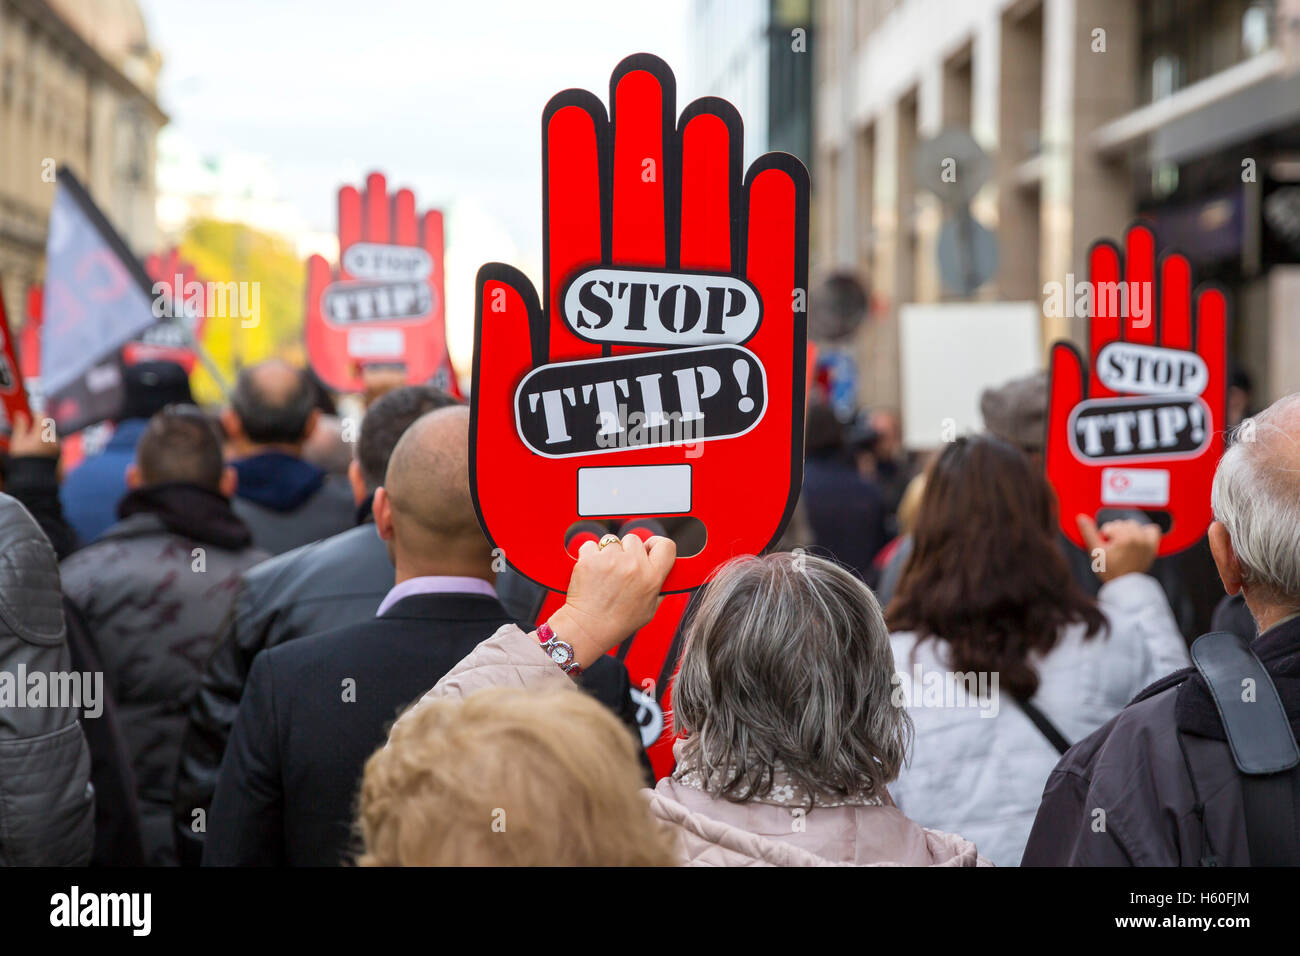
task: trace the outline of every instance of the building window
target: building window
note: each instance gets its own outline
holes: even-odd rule
[[[1263,53],[1272,46],[1274,14],[1271,3],[1257,2],[1248,7],[1242,14],[1241,23],[1241,42],[1243,54],[1250,57]]]
[[[1151,67],[1151,86],[1150,97],[1153,102],[1169,97],[1181,88],[1182,63],[1177,56],[1166,54],[1156,58]]]
[[[1140,93],[1143,102],[1153,102],[1234,66],[1271,48],[1275,44],[1274,24],[1277,13],[1275,0],[1146,0],[1140,4],[1141,30],[1140,46],[1142,86]]]

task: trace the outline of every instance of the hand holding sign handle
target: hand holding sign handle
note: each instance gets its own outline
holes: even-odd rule
[[[1061,341],[1053,345],[1046,467],[1059,498],[1060,529],[1079,547],[1087,547],[1076,520],[1080,513],[1094,519],[1103,508],[1134,507],[1167,515],[1170,525],[1160,541],[1159,555],[1170,555],[1191,546],[1203,536],[1210,520],[1210,486],[1222,449],[1226,388],[1226,304],[1220,290],[1201,288],[1193,305],[1191,268],[1185,256],[1170,254],[1160,259],[1158,283],[1154,235],[1145,226],[1133,226],[1127,234],[1125,256],[1109,241],[1095,244],[1089,258],[1089,291],[1092,301],[1089,323],[1091,377],[1074,346]]]
[[[574,560],[564,548],[567,529],[592,518],[613,522],[646,515],[691,515],[706,525],[704,549],[678,559],[663,588],[667,593],[699,587],[717,564],[737,554],[759,552],[779,537],[802,484],[808,178],[798,159],[767,153],[741,177],[741,122],[731,104],[710,97],[690,104],[675,127],[675,80],[664,62],[642,53],[621,62],[611,78],[611,113],[588,91],[568,90],[552,98],[543,114],[544,304],[521,272],[501,264],[484,265],[478,277],[471,468],[476,504],[491,541],[522,574],[555,591],[565,590]],[[685,422],[706,419],[704,430],[677,443],[621,444],[628,407],[652,420],[659,411]],[[744,321],[744,329],[708,340],[706,327]],[[580,318],[565,301],[594,308]]]

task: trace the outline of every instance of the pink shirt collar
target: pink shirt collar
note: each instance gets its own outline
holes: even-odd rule
[[[406,597],[423,594],[476,594],[496,599],[498,596],[493,586],[485,580],[479,578],[455,576],[420,576],[405,580],[391,589],[381,602],[376,612],[376,617],[381,616],[395,604]]]

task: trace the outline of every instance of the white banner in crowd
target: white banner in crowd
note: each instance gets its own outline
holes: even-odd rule
[[[908,304],[900,308],[900,362],[904,445],[910,449],[932,448],[959,435],[982,431],[983,423],[978,403],[983,390],[1042,370],[1043,360],[1039,305],[1033,302],[994,302],[988,303]]]

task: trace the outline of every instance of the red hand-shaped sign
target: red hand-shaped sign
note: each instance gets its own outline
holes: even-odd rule
[[[146,330],[136,340],[123,347],[123,359],[128,365],[146,361],[170,361],[181,365],[187,373],[192,372],[197,359],[192,343],[201,342],[207,314],[206,287],[199,279],[192,264],[180,258],[178,249],[173,247],[161,254],[151,254],[144,261],[145,271],[154,282],[154,290],[165,306],[163,320]]]
[[[1137,509],[1166,516],[1168,525],[1158,552],[1167,556],[1192,546],[1203,536],[1211,519],[1210,487],[1222,450],[1226,395],[1226,304],[1218,288],[1199,289],[1193,305],[1191,268],[1185,256],[1170,254],[1160,258],[1158,283],[1154,235],[1144,226],[1133,226],[1127,234],[1125,256],[1110,242],[1098,242],[1090,252],[1088,292],[1090,299],[1090,359],[1087,365],[1071,343],[1058,342],[1053,346],[1046,468],[1059,497],[1060,528],[1077,546],[1084,547],[1075,516],[1111,509]]]
[[[640,53],[621,62],[611,78],[609,119],[597,96],[573,89],[554,96],[543,113],[544,290],[542,302],[523,274],[498,262],[481,267],[477,285],[471,475],[479,515],[492,542],[520,573],[556,592],[566,589],[573,562],[565,535],[577,522],[596,520],[616,526],[630,518],[689,516],[703,523],[707,540],[697,553],[680,556],[664,587],[665,593],[692,590],[720,563],[738,554],[759,552],[778,539],[801,487],[805,387],[808,177],[800,161],[786,154],[766,153],[741,178],[742,125],[731,104],[711,97],[691,103],[675,126],[675,80],[662,60]]]
[[[454,389],[445,343],[442,212],[431,209],[418,218],[412,191],[403,188],[389,197],[384,177],[378,173],[368,175],[364,197],[354,186],[341,187],[338,198],[338,226],[340,261],[337,276],[322,257],[313,255],[308,262],[306,337],[309,357],[314,370],[327,385],[341,391],[361,391],[364,385],[360,371],[367,365],[403,365],[410,385],[431,382]]]

